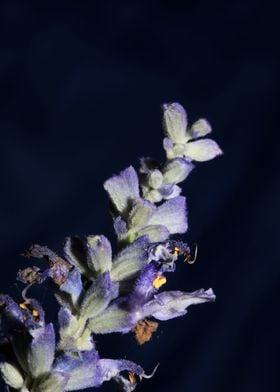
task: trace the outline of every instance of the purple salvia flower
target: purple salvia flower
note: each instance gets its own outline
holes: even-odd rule
[[[178,196],[166,201],[166,202],[157,207],[152,203],[139,197],[130,203],[130,210],[127,210],[126,218],[117,217],[114,224],[119,241],[132,243],[136,239],[144,235],[149,237],[150,242],[166,241],[171,234],[186,232],[188,227],[186,213],[186,201],[184,197]],[[118,187],[114,194],[121,191]],[[115,182],[117,177],[115,176]]]
[[[192,258],[188,245],[175,239],[169,239],[171,235],[184,233],[188,230],[186,199],[180,196],[182,189],[177,185],[185,180],[194,167],[191,161],[203,161],[211,159],[222,153],[217,143],[210,139],[200,139],[212,131],[209,123],[202,118],[189,127],[185,109],[177,103],[164,105],[163,123],[167,136],[164,140],[164,148],[167,154],[167,161],[161,164],[149,158],[141,159],[140,182],[134,168],[130,166],[105,182],[104,187],[110,196],[115,231],[117,235],[119,252],[114,255],[109,240],[103,235],[90,235],[86,237],[70,237],[66,239],[64,247],[65,260],[45,246],[34,245],[22,255],[47,260],[48,268],[28,267],[18,273],[18,280],[27,285],[22,294],[23,302],[18,304],[7,295],[0,295],[0,371],[7,385],[22,392],[64,392],[99,387],[105,381],[114,380],[124,392],[136,390],[137,378],[150,378],[155,371],[148,377],[141,366],[125,359],[100,359],[95,344],[93,334],[120,333],[134,332],[138,343],[142,344],[148,341],[159,325],[154,319],[163,321],[186,315],[188,306],[216,300],[212,289],[195,291],[191,293],[180,291],[159,291],[167,281],[165,273],[175,271],[177,258],[182,254],[185,262],[192,263],[196,257]],[[30,285],[43,283],[49,277],[50,285],[60,306],[58,314],[58,339],[56,343],[54,327],[52,323],[45,324],[44,311],[37,301],[26,296]]]
[[[211,289],[205,290],[201,289],[192,293],[188,293],[179,291],[164,292],[157,295],[152,299],[141,305],[142,299],[141,297],[130,298],[120,303],[109,306],[105,313],[91,320],[88,327],[95,333],[106,333],[119,332],[126,333],[130,331],[139,321],[148,317],[153,317],[159,320],[166,320],[185,315],[187,307],[194,304],[198,304],[206,302],[213,302],[215,299],[215,295]],[[132,309],[130,305],[134,305]]]

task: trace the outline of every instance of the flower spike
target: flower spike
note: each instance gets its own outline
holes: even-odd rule
[[[46,262],[45,266],[28,266],[18,272],[17,279],[23,284],[22,301],[17,302],[7,295],[0,294],[0,373],[7,387],[22,392],[62,392],[82,390],[88,388],[98,388],[108,381],[113,380],[123,392],[133,392],[140,381],[153,377],[160,363],[148,375],[140,365],[126,359],[101,358],[97,349],[96,334],[125,333],[132,332],[138,345],[147,344],[160,326],[160,322],[185,315],[189,306],[214,301],[215,295],[212,289],[189,292],[179,290],[163,291],[168,286],[167,273],[175,272],[177,263],[180,258],[187,264],[193,264],[197,258],[197,244],[190,248],[188,244],[178,239],[176,235],[186,233],[188,229],[187,204],[181,185],[194,169],[194,161],[207,161],[223,153],[215,141],[204,137],[213,132],[209,122],[202,118],[190,125],[185,109],[178,103],[163,104],[163,124],[165,135],[163,146],[166,153],[166,161],[161,163],[151,158],[141,158],[139,173],[131,166],[105,181],[104,187],[109,197],[114,229],[117,237],[117,251],[104,234],[67,237],[64,244],[64,256],[61,257],[46,246],[34,245],[22,254],[27,258],[35,258]],[[58,320],[46,323],[44,310],[35,298],[29,297],[31,287],[41,284],[48,285],[59,305]]]

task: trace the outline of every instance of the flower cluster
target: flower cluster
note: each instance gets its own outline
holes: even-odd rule
[[[175,271],[176,261],[181,255],[190,263],[191,253],[187,244],[170,238],[173,234],[184,234],[188,229],[186,199],[180,195],[182,189],[177,185],[187,178],[194,166],[192,161],[206,161],[222,153],[216,142],[209,139],[200,139],[212,130],[207,120],[199,120],[188,128],[186,113],[181,105],[174,103],[164,105],[164,126],[167,137],[163,140],[166,153],[166,162],[161,164],[150,158],[141,159],[139,176],[133,167],[129,167],[106,181],[104,187],[110,197],[113,222],[118,242],[118,252],[113,253],[110,241],[103,235],[66,238],[63,258],[44,246],[34,245],[23,255],[46,260],[45,268],[28,267],[18,272],[18,279],[26,285],[22,293],[22,301],[16,302],[7,295],[0,295],[0,370],[7,387],[24,392],[59,392],[80,390],[91,387],[98,387],[104,382],[112,379],[126,392],[134,391],[139,380],[149,377],[140,366],[128,360],[100,358],[94,339],[95,334],[124,333],[133,332],[139,345],[147,342],[158,327],[158,321],[168,320],[186,314],[188,306],[215,300],[213,289],[201,289],[191,293],[179,291],[160,291],[167,280],[166,273]],[[35,299],[27,297],[27,290],[33,285],[40,284],[47,280],[59,304],[58,323],[46,323],[43,309]],[[54,325],[59,325],[56,335]]]

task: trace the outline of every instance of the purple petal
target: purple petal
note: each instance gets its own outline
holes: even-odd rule
[[[45,325],[45,313],[42,307],[37,300],[36,300],[32,298],[28,299],[29,307],[30,309],[27,316],[25,312],[25,324],[28,328],[35,329],[39,327],[41,327]],[[36,313],[36,317],[34,317],[34,310]]]
[[[23,311],[13,299],[7,295],[0,295],[0,302],[1,332],[5,332],[9,333],[10,331],[11,330],[16,329],[23,326],[25,320]]]
[[[163,141],[163,147],[166,152],[167,152],[173,148],[173,144],[171,140],[168,138],[164,138]]]
[[[170,234],[181,233],[186,232],[188,227],[187,220],[186,205],[186,201],[185,197],[178,196],[174,198],[167,201],[157,208],[155,212],[149,222],[149,224],[154,225],[160,224],[165,226],[169,230]]]
[[[113,203],[117,210],[122,214],[124,214],[130,206],[133,200],[139,198],[139,186],[138,177],[136,172],[134,168],[131,166],[124,170],[118,175],[112,177],[105,182],[104,185],[105,190],[108,192],[111,199]]]
[[[154,296],[154,299],[147,303],[143,308],[140,318],[143,318],[148,316],[152,316],[160,320],[166,320],[174,318],[186,314],[187,307],[194,304],[198,304],[206,302],[211,302],[215,300],[215,296],[212,289],[205,290],[201,289],[192,293],[188,293],[177,291],[163,292],[159,294]]]
[[[118,217],[114,219],[114,224],[113,222],[115,232],[119,240],[124,239],[127,233],[127,227],[126,222],[120,217],[122,216],[118,216]]]
[[[124,371],[128,371],[138,375],[140,375],[144,374],[144,371],[141,366],[135,364],[134,362],[126,360],[101,359],[99,362],[101,370],[103,381],[108,381],[113,378],[117,376],[120,372]]]
[[[135,310],[142,305],[148,301],[157,290],[153,286],[153,282],[157,275],[160,269],[160,266],[153,262],[151,262],[143,268],[140,275],[137,279],[134,286],[133,290],[128,297],[127,308],[131,310]]]
[[[58,313],[58,322],[61,329],[64,329],[68,327],[71,321],[72,317],[73,317],[71,312],[70,311],[67,307],[61,307]]]
[[[168,195],[164,196],[165,201],[166,200],[169,200],[174,198],[180,195],[182,190],[179,186],[175,185],[173,185],[172,190],[172,192]]]
[[[114,377],[114,381],[118,384],[119,388],[122,392],[131,392],[135,390],[137,386],[137,383],[133,381],[130,381],[130,379],[125,377],[121,375],[118,375]]]
[[[90,388],[99,386],[102,382],[102,374],[101,369],[99,363],[99,357],[97,351],[93,349],[93,350],[86,352],[80,353],[79,357],[69,354],[64,354],[59,357],[55,363],[53,371],[60,372],[69,376],[68,381],[66,385],[65,391],[81,390],[86,388]]]
[[[171,195],[172,195],[174,188],[175,185],[172,183],[168,183],[170,184],[166,184],[160,187],[159,191],[163,198],[167,198]],[[179,187],[176,188],[180,189]],[[177,194],[176,196],[178,196]]]
[[[201,139],[203,140],[199,140],[192,142],[190,142],[185,145],[184,154],[185,157],[195,161],[197,161],[201,162],[210,160],[223,153],[219,146],[218,145],[214,140],[208,139]]]
[[[30,347],[28,350],[28,354],[27,359],[29,370],[33,377],[37,377],[49,371],[50,371],[54,359],[55,347],[55,335],[54,331],[53,324],[50,323],[44,327],[34,330],[30,332],[32,339]]]
[[[59,290],[69,294],[71,297],[73,305],[76,305],[83,291],[83,287],[80,273],[77,268],[74,267],[69,273],[67,278],[65,282],[59,287]]]
[[[44,312],[42,308],[37,301],[33,299],[29,299],[27,303],[22,304],[21,308],[12,298],[7,295],[0,295],[0,313],[1,329],[2,333],[6,333],[7,335],[16,331],[29,330],[36,329],[41,327],[45,325],[44,316]],[[36,316],[34,316],[34,312],[36,312]]]

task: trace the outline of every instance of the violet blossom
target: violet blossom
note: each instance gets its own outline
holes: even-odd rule
[[[103,234],[66,238],[64,246],[64,256],[60,257],[46,246],[34,245],[22,255],[46,261],[41,267],[28,267],[18,272],[18,280],[26,285],[22,293],[22,300],[17,302],[7,295],[0,295],[0,370],[7,387],[23,392],[59,392],[79,390],[101,386],[105,381],[113,380],[126,392],[133,391],[141,379],[152,377],[154,372],[148,376],[140,366],[126,359],[112,359],[100,358],[94,338],[96,334],[120,333],[124,334],[134,332],[138,344],[149,341],[159,322],[186,315],[188,306],[216,300],[212,289],[200,289],[190,293],[183,291],[162,291],[162,287],[167,285],[167,274],[175,271],[177,258],[183,256],[189,261],[191,252],[188,245],[170,237],[187,232],[188,227],[186,198],[180,195],[182,190],[178,185],[187,178],[194,167],[192,161],[206,161],[222,153],[217,143],[210,139],[200,139],[212,131],[209,123],[202,118],[189,127],[185,110],[177,103],[163,105],[164,128],[168,137],[163,140],[167,161],[162,164],[150,158],[142,158],[139,176],[132,165],[107,180],[103,185],[111,200],[113,222],[118,242],[118,252],[113,251],[110,241]],[[47,280],[59,304],[58,320],[51,323],[46,323],[43,309],[35,299],[26,297],[31,285],[41,284]]]

